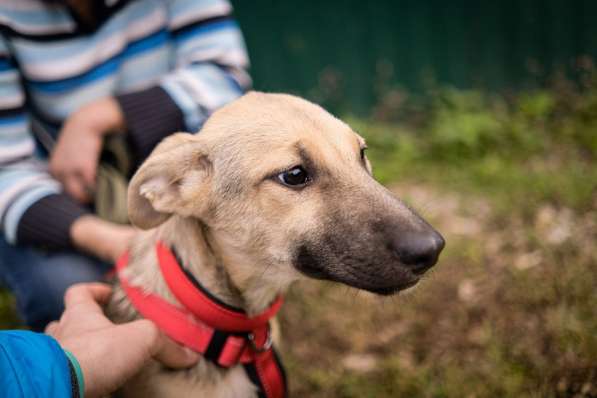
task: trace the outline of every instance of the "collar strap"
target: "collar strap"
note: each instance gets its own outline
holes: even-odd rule
[[[132,304],[142,316],[153,321],[163,332],[175,341],[201,354],[216,365],[226,368],[242,364],[249,378],[258,388],[259,398],[281,398],[287,396],[286,377],[283,367],[271,343],[269,320],[280,308],[282,301],[280,297],[265,312],[255,317],[249,317],[242,311],[227,307],[223,303],[219,303],[195,281],[191,277],[178,262],[173,252],[159,241],[156,248],[161,271],[169,287],[183,306],[182,308],[169,303],[161,297],[130,284],[122,272],[128,264],[128,252],[119,259],[116,266],[121,285]],[[193,294],[182,293],[183,289],[193,291]]]
[[[198,282],[191,279],[193,275],[187,274],[173,252],[161,242],[157,242],[156,249],[159,265],[163,276],[170,290],[181,304],[197,317],[207,324],[217,329],[234,332],[248,332],[266,326],[271,318],[277,313],[283,302],[281,295],[276,299],[269,308],[262,313],[253,317],[249,317],[241,310],[236,310],[218,303],[204,290]]]

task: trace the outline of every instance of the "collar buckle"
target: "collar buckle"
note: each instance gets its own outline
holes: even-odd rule
[[[270,350],[273,344],[273,340],[271,332],[271,329],[268,324],[267,331],[266,340],[262,346],[258,347],[255,340],[255,336],[252,332],[248,334],[248,338],[250,345],[252,349],[255,353],[262,353],[267,351]]]

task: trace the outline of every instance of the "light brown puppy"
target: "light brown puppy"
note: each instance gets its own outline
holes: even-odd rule
[[[224,302],[243,309],[250,315],[260,313],[295,281],[307,277],[331,280],[381,294],[390,294],[414,285],[428,268],[435,264],[444,244],[442,237],[421,218],[372,178],[370,165],[364,154],[365,141],[344,123],[317,106],[295,96],[252,92],[222,108],[211,116],[198,135],[179,133],[164,140],[153,152],[132,179],[129,189],[129,215],[134,224],[145,230],[132,245],[126,278],[135,283],[176,303],[159,272],[154,247],[156,240],[175,245],[181,259],[200,283]],[[188,396],[224,397],[252,397],[256,391],[241,366],[223,371],[204,359],[193,370],[182,372],[164,371],[154,363],[126,386],[126,396],[161,397]],[[116,290],[110,309],[117,319],[128,320],[138,316],[120,289]]]

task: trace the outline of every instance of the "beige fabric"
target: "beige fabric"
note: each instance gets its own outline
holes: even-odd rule
[[[106,135],[103,145],[100,162],[98,169],[94,199],[96,210],[96,215],[103,219],[120,224],[129,224],[127,209],[127,191],[128,181],[127,176],[131,175],[131,160],[129,155],[128,148],[124,134],[117,132]],[[39,141],[48,152],[52,152],[56,143],[52,135],[47,132],[40,123],[32,122],[33,131]]]
[[[115,223],[124,224],[128,224],[127,205],[127,188],[128,182],[126,177],[129,173],[131,166],[125,139],[122,135],[115,134],[107,137],[105,141],[102,156],[103,160],[99,165],[96,185],[95,200],[96,213],[101,218]]]

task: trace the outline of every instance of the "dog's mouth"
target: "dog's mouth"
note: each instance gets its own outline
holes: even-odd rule
[[[410,288],[417,284],[421,278],[422,274],[417,274],[399,266],[391,265],[383,266],[368,265],[370,266],[357,267],[346,264],[341,266],[336,266],[332,267],[324,266],[317,256],[313,256],[309,250],[305,248],[299,252],[295,267],[299,272],[308,277],[321,280],[326,280],[341,283],[359,289],[364,290],[381,295],[391,295]]]
[[[421,278],[413,273],[411,277],[406,277],[406,279],[400,278],[400,280],[394,282],[390,282],[386,279],[375,280],[370,278],[365,280],[351,276],[350,274],[343,273],[338,275],[318,269],[311,269],[300,267],[298,269],[302,274],[311,278],[341,283],[352,287],[380,295],[389,296],[408,289],[416,285]]]
[[[395,294],[401,291],[406,290],[414,286],[419,282],[420,278],[416,278],[408,282],[393,286],[389,287],[385,287],[374,289],[364,289],[373,293],[386,296],[390,295]]]

